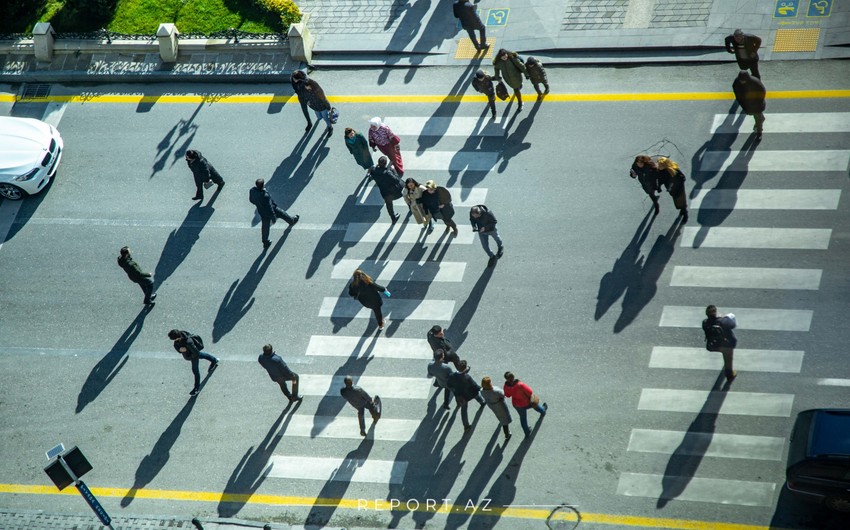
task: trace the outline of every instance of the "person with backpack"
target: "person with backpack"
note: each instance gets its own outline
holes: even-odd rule
[[[191,362],[192,370],[194,377],[194,384],[193,388],[190,392],[190,396],[196,396],[200,391],[200,383],[199,362],[200,358],[209,361],[208,375],[210,374],[219,366],[219,359],[210,354],[203,351],[204,345],[203,341],[200,336],[191,333],[187,331],[173,329],[168,332],[168,336],[173,342],[174,349],[180,353],[184,359]]]
[[[386,208],[393,225],[399,218],[399,214],[394,211],[393,201],[401,198],[405,185],[394,168],[388,165],[388,158],[384,156],[379,157],[377,166],[373,168],[369,174],[369,178],[374,181],[379,190],[381,195],[385,202]]]
[[[477,12],[477,7],[467,0],[455,0],[453,7],[453,14],[460,22],[463,29],[466,30],[472,43],[478,51],[488,50],[489,46],[486,41],[486,27]],[[474,30],[479,30],[480,36],[480,43],[476,38]]]
[[[491,267],[495,264],[497,260],[503,256],[504,250],[503,242],[499,234],[496,226],[497,220],[494,214],[485,205],[481,204],[471,208],[470,213],[470,221],[474,232],[478,233],[481,244],[486,253],[489,257],[488,266]],[[498,246],[496,254],[490,248],[489,239],[492,237]]]
[[[494,80],[503,81],[507,85],[512,88],[518,102],[518,110],[522,110],[523,106],[521,91],[524,76],[528,74],[526,67],[516,53],[501,48],[493,60],[493,64],[495,72]]]
[[[723,355],[724,369],[724,373],[727,381],[730,382],[737,376],[737,372],[733,368],[733,363],[734,349],[737,344],[737,339],[733,330],[736,326],[736,322],[735,315],[731,313],[725,315],[718,313],[717,309],[715,305],[708,305],[706,308],[706,314],[707,318],[702,322],[702,327],[705,335],[706,349],[712,352],[719,352]]]

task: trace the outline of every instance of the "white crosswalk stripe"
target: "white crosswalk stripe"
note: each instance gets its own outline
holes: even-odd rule
[[[500,154],[495,151],[441,151],[429,150],[419,155],[416,151],[401,151],[405,170],[422,171],[430,170],[447,172],[452,171],[489,171],[499,162]]]
[[[312,356],[355,357],[372,356],[376,358],[432,360],[432,352],[426,339],[373,337],[320,336],[312,335],[305,355]]]
[[[750,267],[729,267],[675,266],[671,278],[670,285],[674,287],[695,287],[777,289],[798,290],[819,290],[822,272],[818,269],[801,269]]]
[[[790,416],[794,398],[794,394],[783,394],[719,391],[643,388],[638,405],[638,410],[732,415],[786,417]]]
[[[850,132],[850,112],[812,112],[810,113],[770,113],[766,125],[765,134],[784,133],[835,133]],[[729,114],[715,114],[710,133],[728,133],[747,132],[751,126],[751,120],[731,120]]]
[[[447,321],[451,320],[455,304],[455,300],[429,300],[401,299],[393,298],[391,303],[386,304],[381,308],[385,318],[400,320],[422,320]],[[372,311],[364,307],[357,301],[351,298],[344,298],[324,297],[319,313],[319,317],[366,318],[373,318]]]
[[[433,383],[425,377],[414,378],[406,377],[372,376],[363,375],[355,378],[355,384],[363,387],[373,396],[378,395],[383,399],[427,399]],[[340,390],[344,385],[343,380],[345,375],[335,376],[320,374],[299,374],[299,391],[302,395],[315,396],[324,396],[337,397],[342,400]]]
[[[736,314],[737,329],[750,330],[783,331],[808,331],[813,317],[813,312],[809,310],[747,308],[733,308],[723,306],[723,312]],[[702,321],[705,317],[705,306],[664,306],[659,325],[663,327],[674,327],[701,328]]]
[[[451,187],[447,189],[452,197],[452,205],[455,207],[471,207],[476,205],[485,203],[488,190],[487,188],[467,188]],[[384,199],[381,197],[380,192],[374,184],[368,184],[359,197],[357,204],[367,206],[384,206]],[[419,182],[424,184],[424,181]]]
[[[736,348],[734,355],[734,366],[738,371],[759,372],[792,373],[799,373],[801,369],[804,351],[782,350],[765,350],[743,349]],[[649,368],[674,369],[719,370],[723,367],[722,356],[716,352],[708,352],[705,348],[667,347],[655,346],[652,350]]]
[[[445,234],[441,221],[436,221],[434,231],[430,234],[426,234],[426,230],[420,226],[412,223],[350,223],[342,239],[346,242],[358,242],[369,243],[392,242],[408,244],[418,243],[424,240],[431,243],[443,238],[445,244],[472,244],[474,235],[471,229],[459,229],[458,235]]]
[[[698,169],[704,171],[786,171],[816,172],[821,171],[846,171],[850,160],[850,150],[803,150],[769,151],[758,150],[745,155],[738,151],[709,151],[704,154]]]
[[[850,379],[825,378],[817,379],[817,385],[822,386],[833,386],[850,387]]]
[[[466,262],[428,261],[430,260],[414,261],[387,260],[383,261],[365,261],[350,259],[341,259],[334,267],[331,275],[332,279],[349,279],[355,269],[361,269],[380,283],[393,281],[432,282],[462,282],[466,267]]]
[[[353,415],[343,413],[338,416],[293,415],[289,417],[287,426],[284,435],[289,436],[321,438],[361,439],[357,418]],[[411,420],[382,418],[373,432],[373,439],[383,441],[398,441],[402,442],[413,441],[417,430],[422,422],[418,420]]]
[[[834,210],[838,208],[841,190],[835,189],[814,190],[810,189],[718,189],[700,190],[690,203],[690,208],[705,210],[709,209],[732,210]]]
[[[682,248],[697,245],[697,236],[701,235],[698,244],[698,248],[730,248],[824,250],[828,248],[832,233],[832,229],[782,228],[742,227],[685,227],[680,239]]]
[[[693,432],[639,429],[632,429],[628,447],[628,451],[655,453],[683,456],[690,455],[724,458],[749,459],[779,461],[782,457],[786,439],[779,437]]]
[[[266,477],[277,478],[364,483],[402,484],[407,468],[407,462],[391,461],[372,459],[352,459],[333,457],[321,457],[287,456],[276,455],[269,458],[270,466]]]
[[[396,135],[403,136],[460,136],[464,137],[475,136],[505,136],[503,124],[489,120],[484,117],[467,117],[455,116],[453,117],[387,117],[383,119]]]
[[[622,473],[618,483],[617,491],[619,495],[692,501],[749,506],[772,506],[776,484],[772,483],[720,479],[634,473]]]

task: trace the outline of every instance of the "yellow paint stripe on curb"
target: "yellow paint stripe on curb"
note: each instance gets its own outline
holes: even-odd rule
[[[201,104],[205,103],[248,104],[295,103],[295,96],[276,96],[269,94],[246,95],[242,94],[207,94],[185,95],[170,94],[158,95],[130,94],[99,94],[85,93],[76,95],[56,95],[38,99],[18,99],[16,95],[0,95],[0,101],[7,102],[112,103],[137,104],[143,103],[156,104]],[[549,102],[596,102],[641,101],[689,101],[730,100],[734,97],[731,91],[723,92],[624,93],[548,94],[545,100]],[[487,98],[482,95],[445,96],[435,95],[349,95],[328,97],[331,103],[485,103]],[[850,90],[796,90],[792,91],[768,91],[768,99],[805,99],[850,98]]]
[[[275,506],[302,507],[327,506],[363,511],[389,511],[394,508],[387,500],[335,499],[257,494],[229,494],[213,492],[168,490],[109,488],[90,488],[96,496],[113,498],[122,497],[178,501],[213,502],[227,502]],[[659,528],[677,530],[772,530],[768,527],[743,524],[606,514],[581,513],[581,522],[642,528]],[[539,508],[490,507],[474,512],[475,516],[495,516],[522,519],[545,520],[550,516],[552,510]],[[0,494],[71,495],[79,494],[72,488],[66,488],[62,493],[52,486],[9,484],[0,484]],[[412,511],[445,513],[463,513],[471,511],[462,505],[438,504],[436,508],[421,507],[409,511],[403,506],[395,509],[405,512]],[[565,512],[554,516],[551,520],[576,521],[575,513]]]

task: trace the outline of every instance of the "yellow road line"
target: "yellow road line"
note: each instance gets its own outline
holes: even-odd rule
[[[85,93],[74,95],[56,95],[38,99],[21,99],[14,95],[0,95],[0,101],[5,102],[113,103],[136,104],[142,103],[159,104],[202,104],[206,103],[249,104],[287,103],[295,101],[295,96],[278,96],[270,94],[258,94],[254,95],[217,93],[186,95],[171,94],[155,95],[133,94],[106,94]],[[547,95],[546,100],[550,102],[604,102],[627,101],[681,101],[730,100],[734,97],[731,91],[726,92],[681,92],[659,93],[568,93]],[[478,103],[486,102],[486,97],[482,95],[445,96],[437,95],[348,95],[328,97],[332,103]],[[850,90],[792,90],[794,91],[768,91],[768,99],[805,99],[850,98]]]
[[[464,505],[436,504],[436,507],[418,506],[394,506],[387,500],[337,499],[259,494],[228,494],[216,492],[111,488],[90,488],[97,497],[149,499],[203,502],[230,502],[244,504],[291,507],[333,506],[338,508],[362,511],[389,511],[394,509],[405,513],[411,511],[438,513],[466,513],[473,515],[473,508]],[[582,522],[640,528],[660,528],[676,530],[772,530],[767,526],[708,521],[686,520],[609,514],[581,513]],[[552,514],[550,509],[536,508],[486,507],[479,501],[478,511],[474,511],[475,516],[491,516],[538,520],[545,520]],[[0,494],[67,495],[78,495],[74,488],[66,488],[62,493],[52,486],[13,484],[0,484]],[[552,520],[576,521],[575,513],[567,512],[555,515]]]

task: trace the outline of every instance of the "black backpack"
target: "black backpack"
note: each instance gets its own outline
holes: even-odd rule
[[[725,331],[716,320],[713,324],[705,326],[704,327],[706,346],[706,351],[717,352],[724,346],[726,340]]]
[[[200,336],[193,334],[192,333],[189,337],[194,344],[196,348],[200,351],[204,349],[204,344],[202,339]]]

